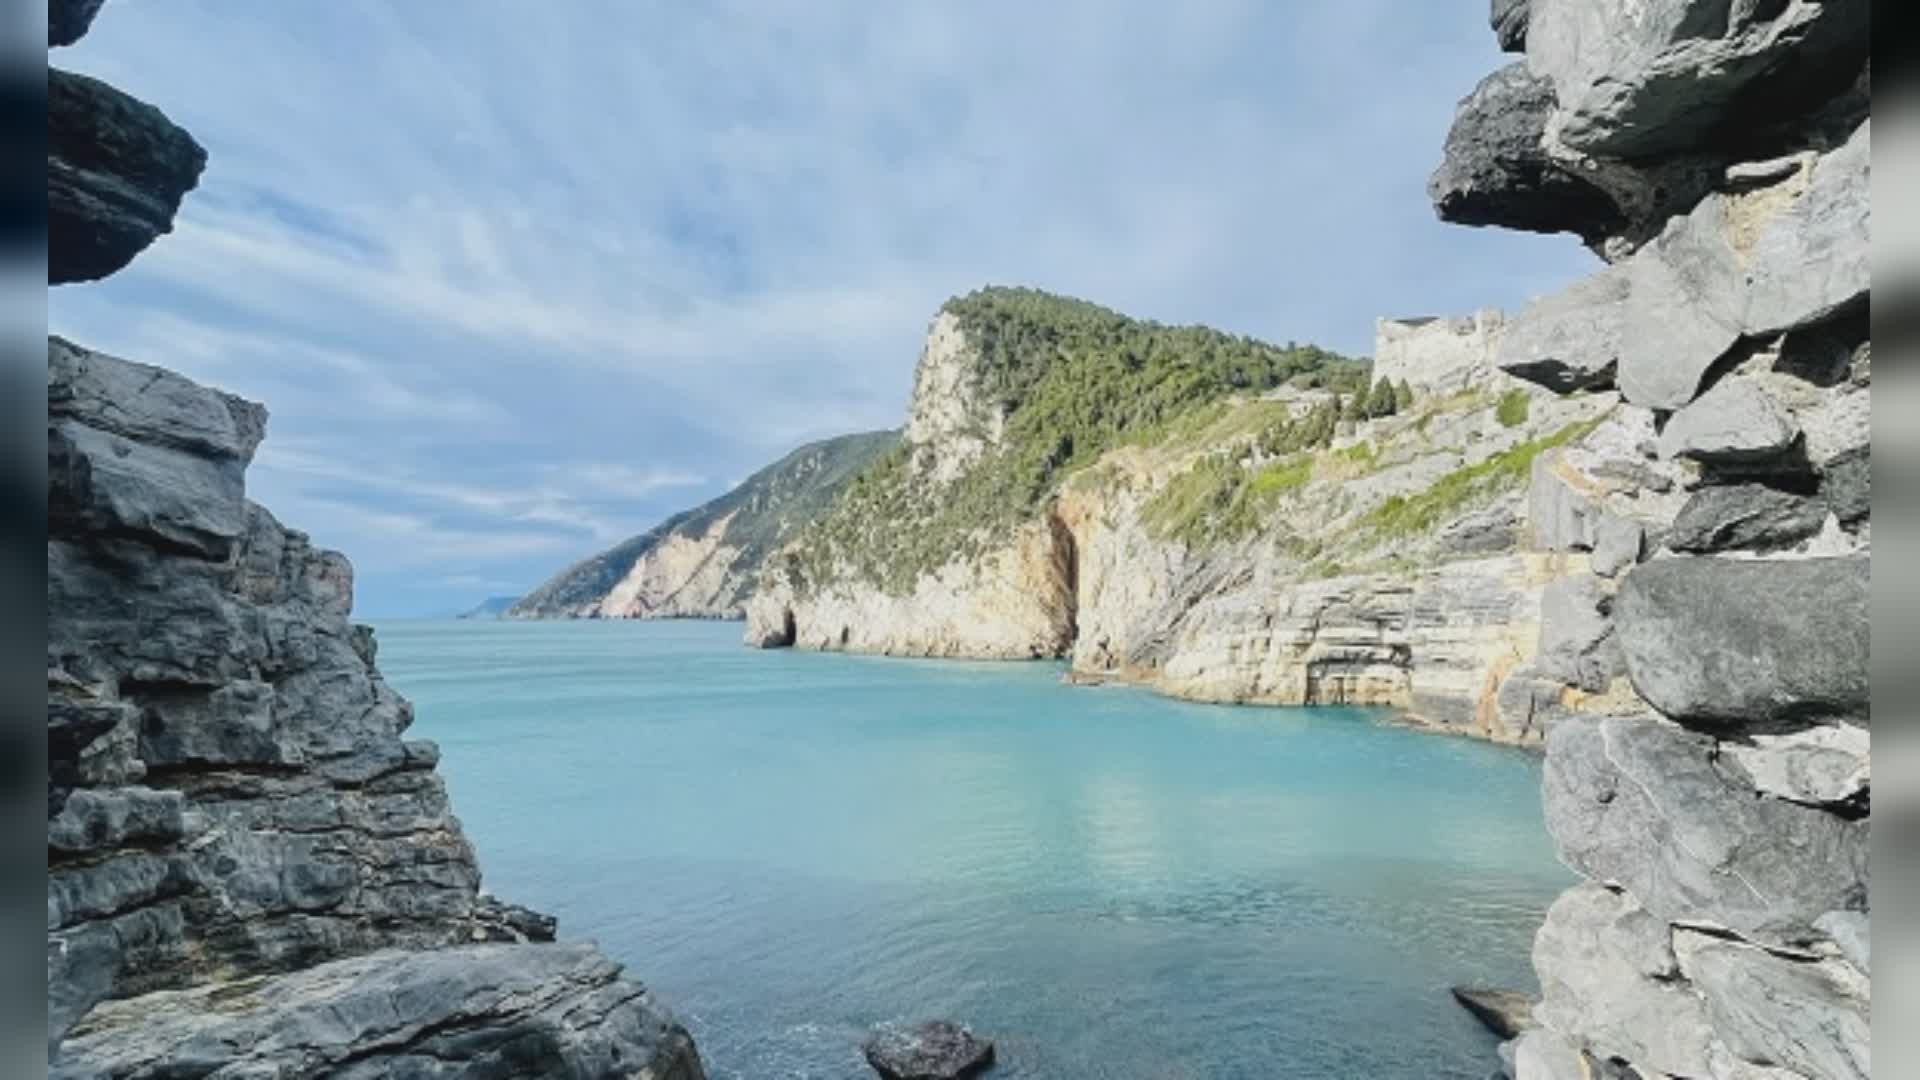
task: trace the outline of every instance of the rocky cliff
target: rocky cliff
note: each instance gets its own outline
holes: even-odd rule
[[[590,947],[552,944],[554,920],[481,894],[479,870],[437,774],[434,745],[404,738],[412,710],[378,675],[372,630],[351,623],[352,569],[343,555],[318,549],[244,496],[244,472],[265,431],[266,409],[157,368],[103,355],[56,337],[48,340],[47,744],[48,754],[47,978],[49,1071],[58,1076],[646,1076],[697,1080],[703,1069],[687,1032],[643,989]],[[68,77],[88,93],[56,107],[50,144],[50,282],[108,274],[167,229],[174,205],[199,171],[197,146],[155,110],[91,80]],[[48,37],[58,45],[84,34],[98,3],[51,3]]]
[[[504,614],[510,618],[740,618],[747,596],[767,555],[836,498],[850,477],[898,442],[896,432],[884,431],[842,436],[806,444],[757,472],[721,497],[672,517],[650,531],[567,568],[512,604]]]
[[[1589,277],[1534,304],[1509,323],[1496,359],[1506,371],[1553,389],[1616,387],[1636,452],[1616,460],[1565,450],[1534,463],[1529,543],[1539,552],[1585,551],[1592,573],[1571,573],[1555,585],[1569,602],[1542,609],[1542,638],[1599,643],[1633,689],[1633,709],[1557,724],[1548,737],[1543,795],[1548,825],[1564,861],[1588,879],[1553,904],[1533,951],[1544,994],[1533,1028],[1502,1050],[1519,1080],[1609,1076],[1862,1078],[1870,1074],[1868,594],[1870,590],[1869,4],[1862,0],[1739,5],[1694,0],[1538,0],[1494,4],[1494,30],[1526,58],[1489,77],[1462,102],[1431,189],[1441,217],[1469,224],[1579,233],[1607,262]]]
[[[1594,561],[1588,549],[1532,550],[1527,521],[1535,463],[1562,449],[1663,478],[1673,467],[1644,461],[1635,444],[1647,434],[1621,420],[1619,395],[1605,388],[1561,396],[1508,375],[1495,366],[1508,323],[1496,310],[1465,317],[1380,320],[1372,371],[1326,357],[1264,389],[1233,376],[1084,451],[1061,416],[1104,416],[1139,398],[1140,363],[1123,359],[1112,382],[1086,378],[1070,406],[1055,406],[1035,424],[1033,398],[995,395],[1008,365],[1072,366],[1049,324],[1013,333],[978,316],[962,300],[936,316],[920,362],[902,450],[853,482],[844,503],[777,555],[749,607],[749,642],[937,657],[1068,657],[1076,680],[1121,679],[1185,698],[1274,704],[1361,703],[1400,706],[1433,725],[1512,742],[1537,742],[1559,714],[1625,709],[1632,696],[1607,646],[1541,637],[1542,605],[1567,602],[1559,578]],[[1218,352],[1204,335],[1179,343],[1193,350],[1156,376],[1179,387]],[[1038,482],[1010,485],[1002,477],[1033,458],[1056,466]],[[1618,572],[1625,536],[1610,536],[1607,573]],[[999,500],[967,518],[954,511],[982,498]]]

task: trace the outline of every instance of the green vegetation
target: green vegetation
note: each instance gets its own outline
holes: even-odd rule
[[[1501,425],[1511,428],[1519,426],[1525,422],[1529,414],[1530,396],[1524,389],[1516,387],[1507,391],[1499,398],[1496,409],[1496,418]]]
[[[1303,454],[1250,469],[1223,452],[1204,456],[1184,472],[1176,476],[1143,507],[1143,519],[1153,534],[1195,545],[1238,538],[1258,529],[1285,495],[1303,488],[1312,478],[1312,456]]]
[[[1363,516],[1360,524],[1387,538],[1422,533],[1467,506],[1525,481],[1535,458],[1541,453],[1585,436],[1597,427],[1603,417],[1568,425],[1545,437],[1517,444],[1478,463],[1462,466],[1440,478],[1428,489],[1410,496],[1392,496]]]
[[[1296,419],[1287,413],[1265,428],[1255,443],[1265,455],[1274,456],[1327,445],[1333,440],[1338,419],[1337,395],[1332,401],[1323,400],[1308,411],[1306,415]]]
[[[832,509],[807,527],[800,561],[787,569],[796,586],[825,579],[840,566],[895,591],[905,591],[917,575],[1030,517],[1063,476],[1121,443],[1202,427],[1217,417],[1220,402],[1234,395],[1255,395],[1284,385],[1323,387],[1367,397],[1368,365],[1310,345],[1280,347],[1202,327],[1172,327],[1131,318],[1087,302],[1022,288],[988,288],[948,301],[943,310],[955,316],[977,353],[985,395],[1005,420],[1003,444],[938,492],[923,490],[904,446],[869,465]]]

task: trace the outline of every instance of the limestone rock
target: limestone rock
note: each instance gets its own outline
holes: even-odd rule
[[[1580,280],[1558,293],[1533,303],[1511,322],[1500,346],[1497,363],[1504,371],[1561,393],[1611,386],[1618,368],[1629,283],[1627,268],[1615,265]]]
[[[1490,0],[1490,24],[1495,33],[1501,49],[1507,52],[1524,52],[1530,0]]]
[[[1554,104],[1552,83],[1530,72],[1525,62],[1515,62],[1487,76],[1459,105],[1445,145],[1443,162],[1430,179],[1427,190],[1442,220],[1469,225],[1492,225],[1541,232],[1572,231],[1593,239],[1619,230],[1625,223],[1618,208],[1604,192],[1549,157],[1540,142]],[[1525,4],[1519,4],[1523,23]]]
[[[1540,637],[1535,666],[1543,674],[1593,693],[1604,691],[1622,670],[1622,660],[1607,611],[1611,599],[1594,575],[1572,575],[1550,582],[1541,595]]]
[[[383,952],[331,962],[277,977],[153,994],[99,1006],[71,1031],[50,1071],[54,1077],[158,1076],[189,1067],[196,1075],[377,1077],[514,1076],[559,1077],[641,1075],[667,1080],[699,1080],[704,1074],[690,1037],[643,989],[619,978],[620,968],[586,946],[483,945],[421,952]]]
[[[1823,470],[1822,493],[1835,516],[1844,525],[1853,525],[1868,518],[1871,513],[1871,469],[1870,452],[1863,448],[1842,455],[1828,462]]]
[[[47,14],[48,20],[48,47],[56,47],[72,45],[85,35],[105,0],[48,0]]]
[[[1636,691],[1664,714],[1689,723],[1725,728],[1797,725],[1828,718],[1866,722],[1869,709],[1868,683],[1870,562],[1866,556],[1762,562],[1716,558],[1665,559],[1643,564],[1627,575],[1615,599],[1614,619],[1628,674]]]
[[[1511,1039],[1533,1024],[1532,1014],[1536,1003],[1535,996],[1514,990],[1455,986],[1450,991],[1455,1000],[1493,1033],[1503,1039]]]
[[[169,231],[183,196],[195,186],[206,159],[205,151],[187,132],[174,125],[163,113],[95,79],[53,68],[48,69],[48,282],[56,284],[102,278],[122,268],[159,236]]]
[[[1565,862],[1589,878],[1620,883],[1653,917],[1665,922],[1689,921],[1724,927],[1762,943],[1795,945],[1813,937],[1812,922],[1830,910],[1863,910],[1867,900],[1867,822],[1774,798],[1756,797],[1748,776],[1719,762],[1714,739],[1651,717],[1602,717],[1589,722],[1559,724],[1549,736],[1543,791],[1548,827]]]
[[[1475,388],[1495,376],[1491,360],[1505,329],[1505,318],[1496,310],[1485,310],[1457,318],[1380,318],[1375,324],[1374,377],[1394,383],[1407,382],[1416,392],[1443,395]]]
[[[1675,409],[1694,399],[1708,370],[1735,345],[1743,332],[1742,303],[1731,268],[1719,253],[1717,220],[1710,217],[1719,204],[1710,202],[1694,214],[1716,224],[1698,224],[1693,216],[1675,219],[1653,243],[1641,249],[1624,264],[1629,291],[1624,309],[1617,382],[1626,400],[1648,408]]]
[[[1533,960],[1542,980],[1543,997],[1535,1015],[1552,1031],[1575,1034],[1600,1056],[1624,1058],[1642,1069],[1682,1076],[1713,1076],[1709,1048],[1714,1036],[1703,1004],[1678,978],[1678,964],[1669,944],[1669,928],[1622,893],[1585,882],[1562,893],[1551,906],[1533,945]]]
[[[1704,1001],[1716,1036],[1737,1060],[1785,1068],[1800,1076],[1865,1080],[1870,1076],[1870,988],[1866,974],[1841,961],[1793,959],[1727,937],[1679,928],[1672,937],[1679,968]]]
[[[994,1043],[978,1038],[966,1027],[937,1019],[904,1028],[888,1027],[877,1030],[862,1048],[867,1061],[884,1080],[962,1080],[987,1068],[994,1062]]]
[[[1536,1027],[1521,1034],[1512,1045],[1512,1067],[1515,1080],[1592,1080],[1582,1054],[1563,1037],[1549,1030]]]
[[[1671,550],[1698,553],[1739,549],[1767,550],[1788,547],[1819,533],[1826,519],[1829,504],[1823,499],[1794,493],[1758,483],[1706,487],[1696,491],[1664,535],[1664,542]]]
[[[1754,380],[1731,377],[1719,383],[1674,415],[1661,435],[1660,450],[1664,457],[1687,457],[1710,463],[1745,463],[1777,457],[1791,447],[1799,432],[1788,412]]]
[[[1757,791],[1796,802],[1831,807],[1843,812],[1862,812],[1870,784],[1870,738],[1866,729],[1844,723],[1819,726],[1782,734],[1760,734],[1722,741],[1719,752],[1736,768],[1743,772]]]
[[[1749,239],[1739,230],[1733,236],[1734,249],[1745,254],[1750,276],[1744,320],[1746,333],[1765,334],[1815,322],[1859,301],[1871,287],[1871,123],[1863,123],[1840,148],[1815,160],[1799,197],[1786,201]],[[1813,6],[1803,0],[1794,6],[1856,11],[1863,16],[1868,5],[1857,0],[1832,0]],[[1752,246],[1743,252],[1743,239]]]
[[[1634,565],[1641,559],[1645,548],[1645,528],[1640,523],[1610,515],[1602,515],[1596,524],[1590,565],[1593,572],[1603,577],[1612,578]]]
[[[1725,138],[1752,114],[1779,100],[1769,84],[1778,79],[1794,87],[1800,101],[1818,102],[1847,85],[1867,57],[1871,6],[1863,0],[1790,0],[1768,4],[1729,4],[1705,0],[1534,0],[1529,9],[1525,47],[1530,67],[1553,82],[1559,105],[1550,130],[1554,141],[1582,153],[1619,158],[1647,158],[1675,152],[1716,137]]]

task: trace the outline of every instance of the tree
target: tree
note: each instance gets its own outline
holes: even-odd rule
[[[1414,393],[1409,383],[1403,377],[1396,386],[1394,395],[1396,407],[1396,411],[1405,411],[1412,406],[1414,398]]]
[[[1366,415],[1374,418],[1390,416],[1394,413],[1396,407],[1395,392],[1391,383],[1383,376],[1376,382],[1365,406]]]
[[[1341,413],[1341,418],[1350,421],[1360,421],[1367,418],[1369,410],[1369,394],[1364,386],[1348,399],[1344,408]]]

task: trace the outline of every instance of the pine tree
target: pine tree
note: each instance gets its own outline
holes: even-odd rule
[[[1395,410],[1395,393],[1392,384],[1383,376],[1376,382],[1365,406],[1366,415],[1370,417],[1384,417],[1392,415]]]
[[[1409,383],[1403,377],[1395,388],[1394,398],[1395,396],[1396,411],[1404,412],[1412,406],[1414,398],[1414,393]]]

